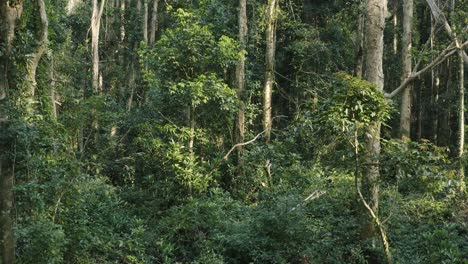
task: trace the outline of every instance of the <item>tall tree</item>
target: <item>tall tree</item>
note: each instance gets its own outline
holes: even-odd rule
[[[383,36],[385,24],[385,19],[387,11],[387,0],[368,0],[366,11],[367,15],[366,20],[366,26],[365,30],[366,40],[364,48],[365,53],[364,74],[366,80],[374,84],[379,90],[383,92],[384,81],[383,68]],[[365,197],[373,212],[378,216],[379,200],[379,169],[378,158],[380,154],[381,147],[380,142],[380,136],[381,126],[380,122],[375,122],[367,128],[367,135],[366,149],[367,153],[366,162],[367,165],[363,176],[363,188]],[[375,232],[374,223],[374,219],[370,218],[363,231],[364,238],[369,238],[374,236]]]
[[[459,170],[460,186],[460,190],[463,191],[464,189],[464,173],[465,175],[464,166],[462,160],[464,152],[465,130],[465,116],[464,112],[465,108],[464,95],[465,97],[464,86],[465,81],[464,78],[464,60],[461,48],[458,52],[459,56],[459,95],[460,99],[459,104],[459,133],[458,152],[458,156],[460,165]]]
[[[267,4],[266,13],[267,22],[266,35],[266,46],[265,71],[263,107],[263,125],[265,132],[265,139],[268,144],[271,140],[272,118],[272,92],[273,86],[275,82],[275,64],[276,42],[276,28],[277,16],[278,0],[269,0]]]
[[[13,218],[12,213],[14,197],[13,193],[14,179],[13,165],[10,155],[10,148],[11,140],[8,135],[8,123],[9,119],[7,111],[7,100],[10,93],[10,89],[9,76],[12,56],[13,44],[15,37],[15,31],[17,20],[21,17],[23,6],[23,1],[12,1],[0,0],[0,46],[3,50],[0,54],[0,262],[6,264],[11,264],[15,262],[15,249],[13,227]]]
[[[159,0],[153,0],[153,7],[152,14],[150,31],[149,38],[149,45],[153,45],[155,41],[158,28],[158,4]]]
[[[99,92],[101,88],[99,78],[100,77],[99,70],[99,42],[100,24],[103,11],[105,3],[105,0],[101,0],[100,7],[98,7],[98,0],[92,0],[92,8],[91,29],[92,41],[91,45],[92,53],[92,86],[95,93]]]
[[[236,136],[235,143],[240,143],[244,141],[245,127],[245,87],[245,56],[242,56],[238,61],[236,67],[236,79],[235,83],[237,90],[237,95],[240,101],[239,109],[236,120]],[[239,0],[239,12],[238,16],[239,38],[239,42],[242,49],[246,48],[248,30],[247,13],[247,5],[246,0]],[[242,150],[242,146],[238,146],[238,153],[240,157]]]
[[[357,35],[358,33],[357,48],[357,57],[355,69],[355,73],[356,77],[361,78],[362,78],[363,72],[363,48],[365,40],[364,29],[365,21],[365,17],[364,12],[360,11],[362,10],[360,9],[358,21],[358,30]],[[366,0],[362,0],[360,4],[362,4],[361,5],[366,3]]]
[[[143,0],[144,4],[144,12],[142,21],[143,23],[143,39],[146,44],[148,44],[148,3],[147,1],[149,0]]]
[[[34,53],[30,55],[29,60],[27,64],[27,74],[26,78],[28,89],[27,87],[27,91],[26,100],[28,101],[27,108],[28,114],[31,115],[34,109],[35,92],[37,85],[36,76],[37,68],[42,57],[47,48],[48,42],[48,24],[49,24],[47,16],[45,3],[44,0],[36,0],[36,3],[38,10],[40,20],[39,21],[39,27],[40,31],[38,41],[38,46]]]
[[[402,82],[411,75],[412,71],[412,59],[411,55],[412,41],[412,30],[413,8],[413,0],[403,0],[403,25],[402,48]],[[402,140],[406,141],[410,140],[411,123],[412,89],[411,84],[402,92],[400,114],[401,112],[400,121],[400,136]]]

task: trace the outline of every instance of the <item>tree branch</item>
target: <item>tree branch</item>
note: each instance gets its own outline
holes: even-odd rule
[[[254,138],[246,142],[235,144],[227,153],[223,158],[223,160],[227,160],[230,154],[238,147],[247,145],[252,143],[257,140],[260,136],[266,132],[266,130],[263,131],[255,136]]]
[[[412,81],[431,69],[444,61],[458,50],[456,46],[455,48],[452,43],[445,49],[430,63],[427,66],[420,70],[416,72],[411,73],[400,85],[400,86],[390,93],[386,93],[384,96],[389,99],[390,99],[394,97],[404,90]],[[468,41],[459,46],[462,48],[468,44]]]
[[[460,41],[455,33],[452,29],[444,15],[442,13],[440,9],[437,5],[434,0],[426,0],[436,21],[438,21],[442,23],[446,32],[447,32],[454,42],[456,46],[460,51],[462,54],[463,59],[466,65],[467,64],[468,66],[468,57],[466,53],[462,50],[463,46],[463,45],[460,44]]]

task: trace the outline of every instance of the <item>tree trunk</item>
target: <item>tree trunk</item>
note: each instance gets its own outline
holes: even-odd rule
[[[236,144],[244,142],[245,127],[245,56],[241,56],[243,57],[238,60],[236,67],[236,77],[235,83],[237,90],[237,95],[240,101],[238,114],[236,120],[235,143]],[[239,12],[238,16],[239,36],[239,42],[242,49],[246,49],[247,38],[248,32],[247,15],[246,0],[239,0]],[[242,154],[242,145],[237,148],[239,159]]]
[[[465,124],[464,113],[464,84],[464,61],[463,54],[461,50],[459,50],[459,61],[460,59],[459,68],[459,95],[460,99],[459,106],[459,132],[458,153],[459,163],[460,163],[459,172],[460,184],[459,182],[460,191],[464,191],[464,166],[462,161],[464,150],[465,131],[464,128]]]
[[[158,4],[159,0],[153,0],[153,6],[152,15],[150,32],[149,37],[149,45],[153,45],[155,43],[156,35],[158,28]]]
[[[14,198],[13,187],[14,189],[14,181],[13,162],[11,159],[11,149],[10,145],[12,140],[8,135],[8,126],[7,103],[10,86],[9,80],[8,80],[11,62],[11,57],[15,35],[15,29],[17,21],[20,17],[22,12],[22,1],[0,1],[0,45],[4,47],[4,51],[0,56],[0,263],[7,264],[11,264],[15,262],[15,249],[13,225],[13,213],[12,213]]]
[[[364,32],[365,18],[365,14],[362,12],[360,12],[358,20],[358,36],[357,59],[355,71],[355,76],[359,78],[363,78],[363,65],[364,57],[363,59],[364,54],[364,50],[365,37]],[[367,0],[363,0],[364,4]]]
[[[40,19],[40,26],[39,24],[40,31],[40,35],[38,41],[38,47],[35,52],[36,53],[31,54],[30,58],[27,63],[27,74],[26,79],[27,87],[27,92],[25,100],[27,100],[26,110],[29,116],[33,116],[34,108],[35,92],[37,85],[36,76],[37,68],[41,59],[43,55],[46,50],[48,43],[48,21],[45,4],[44,0],[36,0],[38,10]]]
[[[144,6],[143,23],[143,39],[146,44],[148,44],[148,5],[147,1],[149,0],[143,0],[144,2]]]
[[[101,0],[101,4],[98,10],[98,0],[92,0],[92,11],[91,28],[92,42],[91,46],[92,52],[92,84],[93,90],[97,95],[101,89],[100,82],[99,77],[100,79],[99,68],[99,41],[100,23],[102,14],[104,8],[105,0]]]
[[[366,80],[376,85],[379,90],[383,92],[384,81],[383,70],[383,36],[385,24],[385,18],[387,10],[387,0],[369,0],[366,8],[367,12],[365,35],[366,35],[365,49],[365,68],[364,72]],[[366,158],[366,162],[367,166],[363,176],[363,184],[364,196],[367,202],[375,214],[378,215],[379,195],[379,171],[378,158],[380,154],[380,138],[381,122],[376,122],[367,127]],[[363,231],[363,239],[372,238],[375,236],[374,220],[369,217]]]
[[[439,93],[440,78],[439,77],[438,70],[433,68],[432,70],[431,68],[431,79],[432,95],[431,99],[432,103],[432,108],[433,112],[432,117],[433,123],[432,121],[433,133],[432,137],[433,139],[433,143],[438,144],[438,127],[439,113],[438,109]],[[435,46],[435,21],[432,15],[431,17],[431,29],[430,42],[431,50],[432,52]],[[432,56],[432,60],[434,59]]]
[[[272,118],[272,92],[273,86],[275,82],[275,77],[274,73],[275,65],[276,39],[276,27],[277,11],[278,0],[269,0],[268,2],[266,14],[267,19],[266,40],[266,47],[265,78],[264,89],[263,112],[263,125],[265,132],[265,139],[268,144],[271,140]]]
[[[51,113],[52,119],[56,121],[58,116],[57,107],[57,97],[55,87],[56,82],[55,81],[54,70],[55,72],[54,65],[54,60],[55,59],[51,58],[50,68],[49,71],[50,91],[50,99]]]
[[[412,30],[413,8],[413,0],[403,0],[403,26],[402,49],[402,74],[401,78],[402,82],[409,77],[412,71],[411,53],[412,41]],[[412,88],[413,87],[409,86],[402,92],[400,113],[401,111],[400,122],[400,138],[404,141],[410,141],[411,122]]]
[[[395,7],[393,17],[393,53],[394,55],[398,54],[398,15],[398,1],[395,1]],[[404,12],[406,11],[404,10],[403,10]],[[403,22],[404,24],[404,21]]]

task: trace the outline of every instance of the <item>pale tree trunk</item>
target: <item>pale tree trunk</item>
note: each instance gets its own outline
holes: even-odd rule
[[[460,99],[459,106],[459,129],[458,156],[460,164],[459,171],[459,177],[460,181],[459,185],[460,187],[460,191],[464,191],[464,166],[462,161],[464,150],[465,131],[464,129],[465,125],[464,108],[465,108],[464,101],[464,63],[463,54],[461,50],[459,50],[459,61],[460,59],[459,68],[459,95]]]
[[[412,31],[413,9],[413,0],[403,0],[403,26],[402,49],[402,74],[401,78],[402,82],[409,77],[412,72],[411,52],[412,44]],[[400,116],[400,138],[406,142],[410,140],[411,122],[412,92],[412,88],[410,84],[402,93],[401,101]]]
[[[276,39],[276,30],[277,10],[278,0],[269,0],[268,3],[266,13],[267,20],[266,39],[265,79],[264,84],[263,114],[263,125],[265,132],[265,139],[268,144],[271,140],[272,118],[272,92],[273,86],[275,82],[275,71],[274,73],[275,65]]]
[[[363,63],[364,59],[363,57],[364,53],[363,53],[365,38],[364,32],[365,18],[365,14],[362,12],[360,12],[358,20],[358,37],[357,44],[358,42],[357,53],[357,60],[356,64],[355,73],[356,77],[361,78],[363,77]],[[365,4],[367,0],[362,0],[362,4],[363,2]]]
[[[97,95],[101,89],[100,83],[99,64],[99,42],[100,24],[105,2],[105,0],[101,0],[101,4],[98,8],[98,0],[92,0],[92,11],[91,28],[92,42],[91,46],[92,52],[92,84],[93,90]]]
[[[143,0],[144,2],[144,6],[143,23],[143,39],[146,44],[148,44],[148,5],[147,1],[149,0]]]
[[[126,0],[121,0],[120,5],[120,20],[121,24],[120,29],[120,43],[123,44],[125,40],[126,33],[125,24],[125,18],[126,4]]]
[[[67,15],[69,15],[73,14],[77,6],[82,3],[82,0],[68,0],[67,7],[66,5]]]
[[[155,43],[156,35],[158,28],[158,4],[159,0],[153,0],[153,6],[151,24],[149,38],[149,45],[153,45]]]
[[[194,152],[195,132],[195,128],[196,124],[195,115],[195,110],[193,106],[191,106],[187,109],[188,121],[188,125],[190,129],[190,133],[189,137],[188,148],[190,155],[193,159],[194,156]]]
[[[365,66],[364,71],[365,79],[377,86],[378,89],[383,92],[384,81],[383,66],[383,36],[385,24],[385,18],[387,11],[387,0],[369,0],[366,8],[367,12],[365,33],[366,37],[365,48]],[[366,152],[366,168],[363,177],[363,185],[364,197],[372,210],[378,217],[379,199],[379,180],[380,176],[379,169],[378,158],[380,154],[380,138],[381,122],[376,122],[367,127]],[[363,239],[375,237],[374,220],[369,217],[363,231]]]
[[[38,41],[38,47],[35,52],[36,53],[31,54],[29,59],[27,63],[27,74],[26,79],[27,87],[27,93],[25,96],[25,100],[27,100],[27,104],[26,109],[28,116],[32,116],[34,111],[35,92],[37,87],[36,74],[39,63],[43,55],[47,48],[48,42],[48,21],[45,4],[44,0],[36,0],[37,7],[39,12],[40,22],[39,29],[40,27],[40,33]]]
[[[235,83],[237,90],[237,95],[240,101],[239,109],[236,120],[235,142],[236,144],[244,142],[245,126],[245,55],[237,61],[236,70]],[[239,12],[238,16],[239,36],[239,42],[242,49],[246,49],[248,30],[247,17],[247,13],[246,0],[239,0]],[[237,148],[238,152],[238,157],[240,158],[242,154],[242,145]]]
[[[58,116],[57,107],[57,97],[55,88],[55,84],[54,67],[54,60],[55,59],[51,58],[50,71],[49,69],[50,88],[50,99],[51,109],[52,119],[56,121]]]
[[[14,187],[14,180],[13,161],[11,157],[11,144],[13,140],[7,136],[8,125],[9,118],[6,112],[8,96],[10,87],[9,79],[9,68],[11,64],[11,57],[15,35],[15,29],[17,21],[21,16],[23,4],[22,1],[0,1],[0,45],[4,47],[3,53],[0,56],[0,263],[7,264],[13,264],[15,261],[15,249],[13,225],[13,211],[14,195],[13,191]]]

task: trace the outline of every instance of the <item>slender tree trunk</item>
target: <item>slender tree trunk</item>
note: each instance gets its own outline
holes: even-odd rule
[[[148,44],[148,5],[147,1],[149,0],[143,0],[144,2],[144,6],[143,23],[143,39],[146,44]]]
[[[155,43],[156,35],[158,28],[158,4],[159,0],[153,0],[153,6],[151,24],[149,38],[149,45],[153,45]]]
[[[101,89],[100,83],[99,64],[99,42],[100,24],[105,2],[105,0],[101,0],[101,4],[98,9],[98,0],[92,0],[92,11],[91,28],[92,42],[91,46],[92,52],[92,86],[95,93],[98,94]]]
[[[50,99],[51,113],[52,119],[56,121],[58,116],[57,107],[57,97],[55,87],[56,82],[55,81],[54,70],[55,72],[54,65],[54,61],[53,56],[51,59],[49,72],[50,88]]]
[[[266,40],[266,49],[265,76],[264,89],[263,112],[263,125],[265,132],[265,139],[268,144],[271,140],[272,118],[272,92],[273,86],[275,82],[275,77],[274,73],[275,65],[276,39],[276,30],[277,10],[278,0],[269,0],[268,2],[266,14],[267,19]]]
[[[366,80],[376,85],[379,90],[383,92],[384,81],[383,68],[383,36],[385,24],[385,18],[387,11],[387,0],[369,0],[367,6],[366,32],[365,53],[365,68],[364,72]],[[364,197],[374,213],[378,216],[379,200],[379,171],[378,158],[380,154],[380,134],[381,126],[380,122],[376,122],[367,127],[367,133],[366,152],[367,150],[366,162],[367,166],[363,176],[363,185]],[[363,238],[373,238],[375,234],[374,220],[369,217],[363,231]]]
[[[0,263],[7,264],[13,264],[15,261],[15,248],[13,226],[13,211],[14,195],[13,191],[14,187],[14,180],[13,161],[11,157],[11,144],[13,140],[8,135],[9,118],[7,114],[7,103],[10,87],[9,76],[11,61],[11,57],[15,35],[16,24],[21,15],[23,5],[22,1],[6,1],[2,0],[0,3],[0,44],[4,49],[2,54],[0,54]]]
[[[187,111],[188,111],[188,125],[190,129],[190,133],[189,137],[188,148],[190,154],[193,159],[194,156],[194,152],[195,132],[195,128],[196,124],[195,115],[195,111],[193,106],[190,106]]]
[[[439,90],[440,80],[437,68],[433,68],[432,70],[431,68],[431,76],[432,98],[431,96],[433,114],[432,119],[433,120],[432,124],[433,130],[432,134],[433,133],[432,137],[435,144],[438,144],[438,121],[439,117],[437,116],[439,115],[438,110]],[[435,44],[435,21],[432,15],[431,16],[431,30],[430,41],[431,51],[433,51]],[[434,59],[432,55],[432,60]]]
[[[355,73],[356,77],[361,78],[363,77],[363,72],[364,52],[363,48],[364,50],[365,37],[364,33],[365,19],[365,14],[362,12],[360,12],[358,20],[358,37],[357,60],[356,64]],[[363,3],[366,3],[366,0],[362,0]]]
[[[412,71],[411,53],[412,41],[412,30],[413,8],[413,0],[403,0],[403,26],[402,49],[402,74],[401,78],[402,82],[409,77]],[[401,111],[400,122],[400,138],[404,141],[410,141],[411,123],[412,87],[408,86],[402,93],[400,113]]]
[[[120,29],[120,43],[123,44],[125,40],[126,33],[125,24],[125,20],[126,4],[126,0],[121,0],[120,5],[120,24],[121,22]]]
[[[239,109],[236,120],[235,143],[236,144],[244,142],[245,127],[245,61],[245,56],[242,56],[237,63],[236,68],[236,79],[235,83],[237,90],[237,95],[240,101]],[[248,33],[247,14],[246,0],[239,0],[239,12],[238,16],[239,36],[239,42],[242,49],[246,49],[247,37]],[[242,154],[242,145],[237,148],[238,152],[238,157],[240,158]]]
[[[458,152],[458,156],[460,165],[459,170],[460,186],[460,190],[463,191],[464,189],[464,166],[462,160],[464,152],[465,130],[465,126],[464,107],[465,109],[464,100],[464,63],[463,54],[461,50],[457,53],[459,53],[459,61],[460,59],[459,66],[459,95],[460,99],[459,104],[459,133]]]
[[[394,9],[393,20],[393,53],[394,55],[398,54],[398,35],[399,31],[398,24],[398,0],[395,0],[394,6],[395,5]],[[405,12],[404,8],[403,11],[404,12]],[[404,21],[403,22],[404,24]]]

